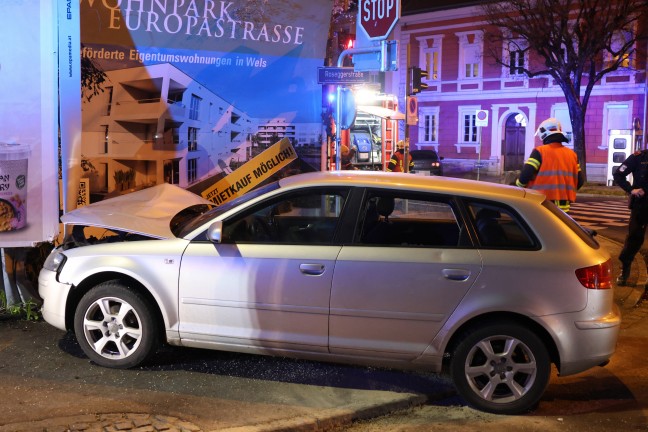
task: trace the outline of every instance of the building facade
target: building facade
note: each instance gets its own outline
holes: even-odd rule
[[[445,165],[460,170],[481,170],[494,174],[519,170],[533,148],[541,143],[534,135],[539,123],[549,117],[559,118],[569,138],[571,130],[568,108],[561,88],[549,77],[529,78],[514,66],[529,63],[528,55],[507,46],[495,47],[505,59],[511,59],[512,68],[501,67],[489,56],[485,36],[486,21],[480,6],[467,6],[402,16],[394,32],[394,38],[399,41],[399,70],[387,76],[386,91],[398,95],[400,107],[405,105],[408,66],[417,66],[429,72],[424,82],[428,86],[418,94],[418,124],[408,129],[411,149],[435,149],[444,159]],[[646,120],[647,89],[646,84],[645,42],[637,48],[638,55],[617,71],[606,76],[604,80],[596,85],[589,101],[585,126],[588,181],[610,182],[612,170],[635,149],[643,147],[643,130]]]

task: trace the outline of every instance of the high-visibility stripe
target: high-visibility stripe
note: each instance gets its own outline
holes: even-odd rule
[[[526,164],[533,166],[536,171],[538,170],[541,164],[539,163],[541,162],[534,158],[529,158],[528,160],[527,158]]]

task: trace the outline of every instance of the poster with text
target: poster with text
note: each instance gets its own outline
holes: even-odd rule
[[[316,72],[324,64],[333,0],[298,1],[294,0],[80,0],[81,41],[81,96],[82,130],[80,143],[69,151],[80,160],[80,178],[88,178],[90,203],[165,182],[187,188],[213,179],[214,183],[283,138],[287,138],[293,146],[320,145],[322,138],[322,95]]]
[[[4,0],[2,4],[2,11],[5,16],[0,31],[0,92],[2,99],[0,106],[0,224],[0,248],[31,246],[41,242],[53,240],[58,231],[58,222],[57,99],[56,24],[57,2],[53,0]]]

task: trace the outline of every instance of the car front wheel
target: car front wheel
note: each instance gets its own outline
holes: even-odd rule
[[[533,409],[543,394],[549,381],[551,368],[551,362],[545,345],[535,333],[513,322],[492,324],[480,327],[471,332],[467,332],[454,351],[450,367],[451,376],[461,396],[472,406],[483,411],[499,414],[519,414]]]
[[[138,365],[145,361],[155,350],[157,346],[159,331],[149,303],[141,294],[117,281],[109,281],[96,286],[83,296],[76,310],[74,320],[74,326],[76,337],[85,354],[93,361],[101,366],[115,368],[130,368]]]

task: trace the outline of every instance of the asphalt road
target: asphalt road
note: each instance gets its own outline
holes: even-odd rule
[[[113,415],[120,430],[138,430],[125,427],[124,419],[135,416],[138,424],[144,415],[167,415],[166,426],[182,424],[191,426],[171,430],[305,430],[350,423],[352,419],[381,415],[432,399],[454,394],[454,389],[448,380],[433,374],[423,374],[194,349],[167,348],[162,350],[147,367],[128,370],[106,369],[93,364],[85,357],[71,334],[62,332],[43,322],[0,320],[0,396],[0,412],[0,432],[60,430],[73,429],[73,425],[99,425],[106,415]]]

